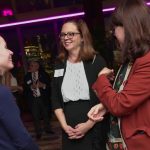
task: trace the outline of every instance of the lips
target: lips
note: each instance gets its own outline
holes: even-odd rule
[[[69,46],[73,43],[71,42],[66,42],[65,41],[64,46]]]

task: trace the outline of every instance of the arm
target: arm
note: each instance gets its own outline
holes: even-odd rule
[[[56,116],[59,121],[62,128],[68,135],[69,136],[74,136],[75,134],[75,129],[70,126],[67,124],[63,110],[64,109],[58,108],[60,109],[57,109],[54,111]]]
[[[60,109],[57,109],[54,111],[56,116],[59,121],[62,128],[65,129],[65,128],[67,125],[67,124],[64,113],[62,108],[58,108]]]
[[[147,62],[137,63],[136,64],[136,69],[126,83],[125,87],[124,88],[121,92],[117,93],[116,91],[112,89],[112,87],[107,78],[105,75],[100,75],[93,87],[97,92],[98,96],[100,97],[102,102],[108,109],[111,113],[117,116],[121,116],[126,115],[130,113],[139,106],[145,101],[149,98],[150,94],[149,90],[149,86],[145,86],[148,85],[150,85],[150,64],[149,59]]]
[[[0,97],[1,101],[0,113],[0,117],[1,123],[2,123],[4,128],[10,137],[13,143],[16,148],[16,149],[25,150],[39,150],[38,146],[36,145],[27,131],[22,122],[20,116],[19,111],[14,101],[13,102],[13,97],[11,93],[5,88],[4,87],[2,91],[1,89]]]

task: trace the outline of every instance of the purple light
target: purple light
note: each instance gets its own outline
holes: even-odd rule
[[[0,27],[1,28],[9,27],[14,26],[20,25],[33,23],[47,21],[54,20],[58,19],[67,18],[78,16],[82,16],[86,13],[84,12],[77,12],[79,13],[74,13],[62,15],[56,16],[47,17],[43,18],[30,20],[22,21],[15,22],[13,23],[1,24]],[[112,7],[110,8],[106,8],[101,11],[105,12],[110,12],[114,10],[115,8],[116,7]],[[148,2],[147,5],[150,5],[150,2]]]
[[[108,8],[101,10],[104,12],[114,11],[115,9],[115,7],[111,7],[113,8]]]
[[[12,16],[13,15],[13,11],[10,9],[5,9],[2,11],[2,15],[5,16]]]
[[[0,25],[0,29],[1,28],[7,27],[20,25],[33,23],[46,21],[59,19],[64,18],[66,18],[78,16],[82,16],[86,13],[82,12],[78,12],[80,13],[75,13],[63,15],[49,17],[38,19],[29,20],[17,22],[5,24]]]
[[[147,5],[150,5],[150,2],[148,2]]]

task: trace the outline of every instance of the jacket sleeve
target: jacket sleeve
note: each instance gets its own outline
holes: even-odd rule
[[[0,121],[6,131],[10,137],[10,138],[12,141],[12,142],[16,148],[16,149],[25,150],[39,150],[38,146],[35,144],[28,132],[24,126],[21,120],[19,110],[16,104],[12,94],[11,93],[7,88],[3,88],[2,90],[1,88],[0,95],[1,102],[0,111]]]
[[[52,109],[54,110],[60,108],[64,107],[63,106],[62,102],[61,99],[62,101],[61,91],[61,87],[59,86],[61,86],[59,82],[60,79],[58,79],[63,77],[56,77],[54,76],[56,68],[57,70],[58,68],[57,67],[57,63],[54,67],[53,72],[54,72],[52,77],[51,84],[51,95]]]
[[[108,109],[111,113],[117,116],[121,116],[126,115],[130,113],[135,110],[138,106],[143,105],[141,104],[148,100],[149,100],[150,94],[150,62],[149,60],[145,62],[143,62],[141,63],[140,61],[136,63],[136,68],[134,72],[126,82],[124,89],[120,92],[118,93],[114,90],[113,90],[111,85],[105,75],[101,75],[97,80],[93,86],[93,89],[96,90],[96,91],[98,95],[101,99],[101,101]]]

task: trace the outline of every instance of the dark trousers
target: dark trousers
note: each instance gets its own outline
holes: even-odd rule
[[[35,129],[36,133],[37,134],[41,134],[42,132],[42,128],[41,119],[43,119],[43,124],[45,132],[51,131],[50,130],[50,117],[49,113],[50,113],[48,105],[47,106],[44,102],[44,98],[40,97],[36,97],[38,98],[33,98],[32,107],[32,112],[34,124]]]

